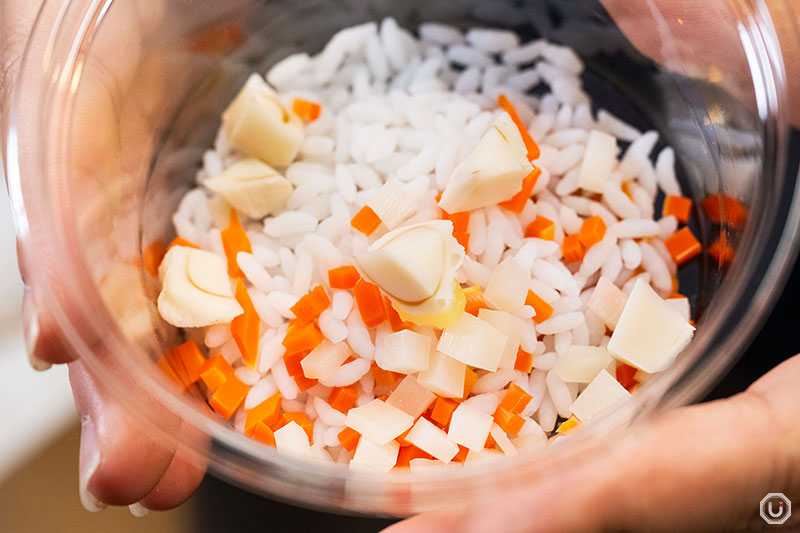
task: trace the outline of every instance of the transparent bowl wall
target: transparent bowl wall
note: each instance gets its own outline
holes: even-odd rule
[[[786,177],[787,109],[785,74],[769,12],[759,1],[707,2],[716,20],[716,44],[727,51],[725,62],[708,71],[706,52],[683,40],[672,14],[654,11],[636,22],[657,33],[669,53],[663,68],[638,53],[597,2],[441,0],[369,1],[286,0],[221,2],[46,0],[26,56],[10,115],[6,159],[17,227],[37,305],[58,323],[69,345],[114,398],[167,443],[181,442],[217,475],[253,491],[305,505],[366,513],[401,515],[486,496],[522,479],[531,479],[584,446],[613,446],[629,424],[643,421],[658,411],[694,401],[734,362],[765,317],[793,259],[798,216],[794,176]],[[661,144],[674,146],[684,190],[695,199],[692,228],[706,246],[724,233],[736,246],[736,261],[723,269],[705,254],[682,271],[682,290],[690,295],[698,324],[696,338],[674,367],[642,388],[628,406],[550,450],[525,453],[497,464],[421,477],[351,473],[336,465],[311,464],[283,456],[231,430],[203,406],[202,398],[176,395],[152,362],[180,337],[160,320],[152,303],[157,289],[141,267],[141,249],[156,238],[172,239],[170,217],[183,193],[191,187],[204,150],[212,144],[221,112],[250,71],[261,72],[292,51],[316,52],[340,28],[390,15],[410,29],[424,21],[513,28],[526,40],[539,35],[574,47],[587,63],[584,86],[597,102],[642,129],[655,128],[661,132]],[[707,195],[720,192],[738,199],[750,209],[746,225],[736,228],[710,224],[696,206]]]

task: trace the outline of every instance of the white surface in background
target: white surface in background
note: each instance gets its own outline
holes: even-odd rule
[[[43,373],[34,371],[28,363],[22,332],[21,305],[23,286],[17,269],[14,231],[6,189],[0,186],[0,292],[0,407],[0,482],[12,471],[48,444],[76,419],[75,412],[67,376],[67,369],[65,365],[56,366]],[[0,180],[2,180],[2,165],[0,161]]]

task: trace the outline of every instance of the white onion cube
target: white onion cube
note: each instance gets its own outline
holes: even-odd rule
[[[603,322],[609,330],[614,330],[627,300],[626,294],[607,278],[601,277],[598,281],[587,303],[587,307],[597,315]]]
[[[506,312],[493,310],[483,308],[478,311],[478,318],[488,323],[507,336],[507,340],[504,347],[498,366],[501,369],[513,369],[515,364],[518,351],[525,329],[525,320]]]
[[[383,445],[394,439],[412,426],[415,421],[412,416],[395,407],[387,404],[378,398],[363,406],[350,409],[346,419],[346,425],[366,437],[373,440],[379,445]]]
[[[496,372],[508,338],[506,335],[490,324],[468,313],[463,313],[456,323],[450,327],[443,330],[437,346],[437,350],[467,365]]]
[[[574,345],[569,347],[563,355],[561,355],[553,370],[560,378],[566,382],[577,383],[590,383],[600,371],[604,369],[613,361],[609,353],[605,348],[590,346],[578,346]]]
[[[691,307],[688,298],[684,297],[679,297],[675,298],[668,298],[665,302],[671,306],[688,322],[690,321],[691,317]]]
[[[308,436],[304,429],[293,421],[275,431],[274,436],[277,450],[282,453],[303,457],[311,456],[311,449]]]
[[[643,280],[639,279],[634,286],[607,347],[613,357],[650,373],[662,371],[671,365],[676,357],[691,340],[694,329],[671,305],[667,303]]]
[[[514,314],[521,309],[525,302],[531,279],[531,272],[513,258],[508,257],[498,265],[493,270],[484,293],[484,299],[496,309]]]
[[[363,435],[360,438],[353,457],[349,464],[351,469],[362,470],[368,470],[382,472],[388,472],[395,466],[399,452],[399,445],[396,441],[392,440],[382,445]]]
[[[515,456],[519,454],[517,449],[508,436],[496,423],[493,423],[490,432],[498,448],[507,456]]]
[[[459,451],[457,444],[448,439],[447,434],[425,418],[420,417],[406,436],[405,440],[436,458],[446,463],[452,460]]]
[[[377,350],[375,361],[381,369],[408,374],[426,370],[428,366],[431,347],[431,338],[409,330],[403,330],[384,336],[383,345]]]
[[[438,351],[434,350],[430,356],[429,365],[428,369],[418,374],[417,379],[418,383],[427,389],[441,396],[449,398],[459,398],[463,395],[466,371],[466,365],[462,362],[452,358]]]
[[[597,130],[592,130],[589,135],[583,160],[579,173],[578,186],[585,190],[597,193],[602,193],[604,185],[617,163],[618,148],[616,138],[610,134]]]
[[[455,410],[452,415],[448,432],[448,438],[452,441],[473,450],[482,450],[484,447],[493,423],[493,418],[491,415],[481,412],[461,403]]]
[[[603,369],[577,398],[569,410],[582,422],[588,422],[593,418],[603,414],[628,399],[631,395],[620,383],[605,370]]]
[[[305,377],[312,379],[327,379],[335,373],[350,354],[348,346],[344,343],[339,343],[335,344],[325,340],[321,344],[302,359],[301,364]]]
[[[435,394],[418,383],[417,378],[412,375],[408,375],[401,381],[387,399],[386,403],[403,411],[415,418],[417,418],[423,414],[433,402],[436,398]]]

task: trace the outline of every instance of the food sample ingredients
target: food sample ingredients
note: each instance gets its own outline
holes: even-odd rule
[[[681,196],[674,173],[675,153],[669,147],[653,153],[659,134],[638,131],[594,105],[582,89],[581,62],[571,50],[542,40],[521,44],[513,32],[480,29],[467,32],[439,24],[422,24],[416,37],[388,19],[343,30],[315,58],[300,52],[277,63],[265,77],[252,74],[224,114],[214,148],[204,154],[197,187],[186,194],[172,218],[178,237],[149,244],[142,265],[160,284],[158,308],[162,318],[193,339],[169,350],[157,363],[177,390],[205,398],[224,424],[284,454],[376,472],[406,467],[413,473],[500,459],[572,437],[671,365],[692,336],[690,299],[677,292],[678,267],[702,251],[686,225],[692,202]],[[714,196],[702,202],[712,221],[741,225],[747,212],[728,197]],[[707,251],[721,262],[730,259],[730,244],[722,240]],[[659,220],[654,210],[665,194]]]

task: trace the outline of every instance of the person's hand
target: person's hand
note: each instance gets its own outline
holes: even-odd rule
[[[186,449],[166,446],[149,431],[114,403],[65,344],[53,319],[35,300],[35,292],[26,287],[23,305],[23,318],[26,340],[32,365],[38,370],[46,370],[53,364],[67,363],[76,406],[81,419],[80,468],[80,500],[88,510],[101,510],[106,504],[117,505],[140,504],[131,511],[141,512],[143,508],[159,510],[175,507],[189,497],[203,478],[204,471]],[[0,112],[3,132],[7,131],[8,112],[11,92],[20,81],[16,78],[22,54],[41,3],[30,0],[4,0],[0,5]],[[86,120],[85,131],[92,141],[85,143],[87,150],[80,155],[89,169],[95,167],[112,172],[116,169],[96,165],[101,157],[103,166],[124,158],[112,156],[123,133],[114,128],[115,120],[96,120],[99,115],[117,113],[115,97],[128,81],[123,71],[116,78],[119,85],[112,88],[99,83],[92,85],[92,75],[85,76],[93,105],[82,117]],[[120,36],[127,59],[137,52],[124,37],[124,31],[136,31],[136,21],[143,24],[158,12],[157,3],[149,0],[140,4],[147,7],[147,14],[138,13],[119,14],[125,21]],[[20,131],[23,157],[35,157],[36,145]],[[26,257],[19,246],[18,260],[22,279],[26,280]],[[113,42],[105,42],[110,58],[120,51]],[[136,118],[145,118],[147,113],[137,113]],[[137,123],[132,121],[127,125],[134,130]],[[22,112],[26,110],[25,106],[34,104],[24,101]],[[116,67],[111,60],[107,68]]]
[[[385,533],[483,532],[632,531],[684,531],[707,530],[719,531],[764,529],[766,524],[759,515],[759,502],[769,492],[783,492],[792,502],[800,499],[800,391],[800,359],[798,355],[778,366],[753,384],[746,392],[731,398],[684,408],[668,413],[620,442],[618,447],[602,447],[576,457],[573,465],[552,467],[544,464],[537,481],[488,499],[413,517],[388,528]],[[798,525],[793,516],[787,524]]]

